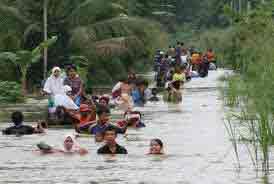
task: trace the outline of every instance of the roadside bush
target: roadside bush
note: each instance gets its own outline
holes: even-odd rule
[[[4,81],[0,81],[0,103],[13,103],[22,102],[24,99],[21,93],[21,88],[20,84],[19,84],[15,82]]]

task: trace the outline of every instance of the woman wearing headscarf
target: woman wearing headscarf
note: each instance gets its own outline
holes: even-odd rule
[[[44,93],[52,96],[52,97],[58,94],[64,94],[63,85],[64,81],[62,77],[61,76],[61,69],[59,67],[55,67],[52,69],[52,73],[51,76],[47,79],[45,84],[43,90]]]
[[[45,143],[41,142],[42,143],[37,144],[37,148],[38,147],[40,152],[44,154],[60,153],[69,154],[77,154],[84,155],[88,153],[88,151],[84,148],[80,147],[80,146],[75,139],[75,136],[69,134],[65,136],[63,144],[63,148],[61,149],[57,149],[50,146]]]

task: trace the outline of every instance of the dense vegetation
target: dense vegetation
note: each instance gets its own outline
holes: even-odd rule
[[[218,29],[208,30],[199,35],[199,39],[193,37],[191,42],[201,48],[212,47],[218,52],[218,57],[222,62],[223,66],[228,67],[234,70],[235,74],[227,79],[227,87],[224,94],[226,102],[231,108],[231,112],[228,116],[227,127],[233,141],[234,147],[237,154],[238,146],[245,143],[251,158],[257,170],[261,169],[267,174],[270,170],[269,161],[270,149],[274,142],[273,122],[274,106],[273,100],[274,98],[273,90],[274,70],[274,50],[273,29],[274,31],[273,13],[274,7],[272,1],[262,1],[261,3],[257,2],[253,9],[246,13],[242,13],[231,11],[229,13],[232,25],[225,29]]]
[[[60,1],[54,1],[48,0],[48,28],[49,36],[58,36],[58,42],[49,50],[49,62],[48,69],[55,65],[61,66],[69,62],[84,63],[79,65],[80,71],[86,71],[87,76],[82,76],[91,86],[101,82],[110,83],[122,76],[126,76],[126,71],[133,67],[143,70],[149,63],[156,46],[162,47],[166,39],[165,33],[160,31],[161,27],[159,23],[139,17],[128,16],[127,1],[117,0],[82,0],[76,1],[72,0]],[[43,1],[28,0],[24,1],[10,0],[6,0],[0,2],[0,11],[1,17],[6,17],[0,21],[0,51],[8,51],[29,50],[35,48],[43,39]],[[27,76],[28,80],[29,88],[40,84],[43,75],[42,60],[41,63],[35,63],[29,68]],[[8,77],[9,73],[5,70],[1,70],[1,76],[5,76],[4,80],[18,80],[18,77],[21,73],[16,66],[11,66],[11,70],[16,74]],[[1,67],[5,66],[9,61],[1,59]],[[84,62],[75,61],[79,59]]]

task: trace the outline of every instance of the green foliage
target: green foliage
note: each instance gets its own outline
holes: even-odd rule
[[[254,160],[257,169],[260,162],[262,165],[262,169],[265,173],[269,173],[269,158],[270,146],[274,144],[274,133],[273,129],[274,125],[274,102],[273,104],[274,96],[273,92],[274,88],[273,79],[274,81],[274,41],[273,37],[274,31],[274,24],[272,16],[272,13],[274,6],[269,3],[266,9],[264,5],[258,8],[247,16],[240,16],[236,23],[234,23],[233,29],[230,33],[230,40],[232,40],[230,44],[223,44],[224,50],[233,50],[228,52],[223,52],[223,55],[232,59],[226,61],[235,71],[237,74],[228,81],[228,88],[226,92],[226,99],[234,109],[232,109],[234,116],[234,121],[240,122],[240,126],[234,125],[241,136],[251,141],[252,148],[251,157],[258,159]],[[242,127],[248,127],[248,134],[242,131]],[[236,108],[237,112],[233,112]],[[260,148],[260,152],[256,151]]]
[[[50,39],[41,43],[35,48],[31,51],[25,50],[20,50],[15,53],[9,52],[4,52],[0,53],[0,60],[9,61],[19,68],[21,73],[21,82],[23,95],[26,95],[26,88],[27,80],[26,82],[27,72],[31,64],[34,64],[40,61],[42,50],[45,48],[47,48],[53,44],[57,41],[57,37],[55,36]]]
[[[11,103],[22,102],[24,99],[22,95],[21,94],[21,89],[19,84],[15,82],[1,81],[0,82],[0,103]]]
[[[49,52],[48,68],[57,65],[61,66],[71,60],[71,56],[82,56],[87,59],[84,67],[82,62],[76,62],[82,70],[80,75],[87,73],[87,69],[92,67],[87,65],[93,65],[94,62],[100,62],[100,57],[106,57],[106,61],[110,58],[118,58],[125,62],[125,66],[134,64],[134,60],[139,60],[149,57],[152,61],[152,55],[156,47],[162,47],[167,38],[164,33],[160,31],[161,25],[157,23],[140,18],[131,17],[127,15],[128,11],[128,1],[122,0],[83,0],[75,1],[73,0],[59,1],[48,0],[48,29],[49,35],[57,35],[59,39]],[[0,51],[16,52],[19,50],[31,50],[42,41],[43,35],[43,7],[44,1],[29,0],[21,1],[12,1],[6,0],[0,4],[0,15],[7,17],[6,21],[0,22]],[[30,68],[35,71],[34,76],[29,74],[26,76],[31,76],[31,81],[39,81],[41,78],[42,69],[41,65],[31,64]],[[101,71],[107,71],[103,68],[95,68]],[[114,80],[119,77],[111,75]],[[126,61],[122,58],[128,58]],[[96,65],[101,67],[102,65]]]

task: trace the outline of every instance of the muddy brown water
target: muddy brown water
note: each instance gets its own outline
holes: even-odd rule
[[[184,90],[184,96],[183,103],[177,105],[171,104],[167,104],[163,102],[147,104],[144,108],[139,108],[143,112],[147,127],[140,130],[129,130],[127,138],[123,136],[118,136],[118,142],[127,148],[129,153],[127,156],[117,156],[113,157],[96,155],[96,151],[100,145],[95,143],[93,138],[89,137],[79,138],[78,140],[80,144],[88,149],[90,153],[85,156],[76,156],[52,155],[42,156],[33,152],[36,149],[35,144],[42,140],[61,148],[64,135],[73,131],[69,129],[51,129],[44,135],[35,135],[19,137],[0,135],[0,183],[34,183],[38,184],[67,183],[100,184],[198,184],[232,184],[236,183],[241,184],[265,183],[259,173],[257,177],[245,147],[240,147],[241,173],[237,169],[237,164],[232,147],[225,129],[224,123],[225,109],[220,93],[217,88],[218,82],[217,78],[224,74],[225,71],[221,70],[216,72],[210,72],[209,77],[204,79],[195,79],[186,85],[187,90]],[[150,156],[145,155],[149,148],[149,140],[156,137],[164,140],[166,157]],[[1,128],[8,127],[8,123],[0,124]]]

